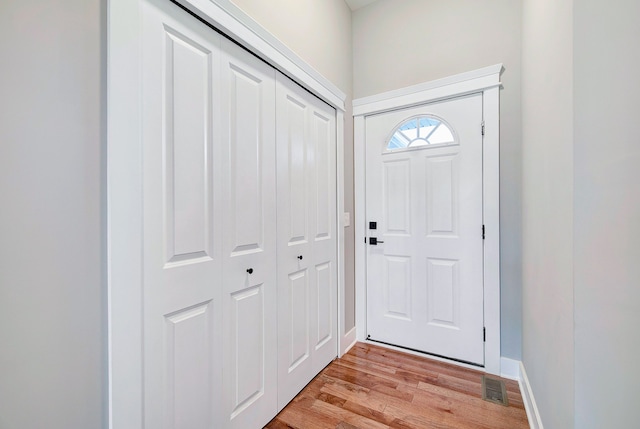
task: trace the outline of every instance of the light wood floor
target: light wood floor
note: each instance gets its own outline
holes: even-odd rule
[[[367,344],[357,343],[346,355],[330,364],[286,407],[266,427],[272,429],[292,428],[301,429],[324,429],[328,428],[345,429],[359,428],[366,429],[389,428],[415,429],[430,428],[469,428],[508,429],[529,428],[517,381],[505,380],[509,405],[507,407],[482,400],[480,372]]]

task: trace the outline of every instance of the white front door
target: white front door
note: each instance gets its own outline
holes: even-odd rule
[[[367,337],[372,340],[479,365],[484,365],[483,300],[482,93],[366,117],[367,316]]]
[[[280,410],[337,355],[337,331],[336,202],[336,120],[335,110],[301,88],[283,75],[277,74],[276,111],[277,144],[278,260],[278,406]]]

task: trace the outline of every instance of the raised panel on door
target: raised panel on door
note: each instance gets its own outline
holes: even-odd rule
[[[456,151],[425,156],[425,165],[427,189],[426,204],[426,214],[427,237],[448,237],[455,238],[458,232],[459,212],[459,204],[458,197],[459,185],[458,156]]]
[[[382,201],[384,205],[382,215],[384,230],[385,235],[411,235],[411,164],[410,159],[396,159],[383,160],[383,199]]]
[[[309,216],[307,200],[307,195],[309,191],[309,176],[308,147],[306,143],[307,123],[307,113],[308,107],[306,101],[295,94],[286,94],[286,98],[278,107],[278,113],[287,118],[282,126],[286,127],[278,139],[279,150],[278,161],[280,166],[279,173],[279,181],[285,185],[280,186],[278,190],[279,197],[288,201],[287,207],[280,207],[278,214],[280,224],[289,226],[283,231],[287,236],[288,246],[294,249],[309,243]]]
[[[316,303],[316,309],[315,313],[317,318],[316,329],[313,333],[313,346],[316,351],[326,346],[331,342],[335,340],[335,304],[334,300],[335,296],[333,292],[335,285],[334,261],[328,261],[315,265]]]
[[[337,354],[336,321],[336,298],[337,278],[336,274],[335,207],[335,112],[282,75],[278,75],[276,100],[278,191],[278,366],[278,403],[280,410]]]
[[[144,372],[145,428],[177,429],[187,427],[199,429],[218,427],[220,423],[222,393],[221,348],[222,297],[219,289],[212,287],[221,277],[221,228],[213,221],[220,216],[220,165],[219,136],[220,116],[215,101],[219,96],[218,85],[220,50],[220,37],[172,4],[146,1],[142,3],[144,60],[141,68],[145,84],[143,89],[144,235]]]
[[[210,372],[213,360],[211,344],[211,339],[214,334],[212,320],[212,305],[209,301],[165,316],[165,382],[168,389],[166,401],[166,426],[180,428],[184,427],[207,428],[211,423],[214,411],[211,402],[212,391],[221,386],[212,384],[207,376]]]
[[[264,309],[264,284],[259,284],[231,294],[231,299],[229,324],[231,339],[229,346],[229,352],[232,357],[231,391],[225,392],[230,395],[233,401],[230,418],[232,420],[250,407],[263,396],[267,387],[264,383],[265,365],[265,353],[270,353],[265,342],[265,331],[263,327],[265,318]]]
[[[286,318],[283,322],[288,326],[286,342],[282,343],[286,345],[286,350],[284,350],[288,356],[286,360],[287,372],[291,373],[300,365],[306,362],[310,355],[309,338],[309,277],[307,268],[289,274],[286,280],[286,286],[285,297],[278,303],[284,306],[289,310]]]
[[[332,239],[334,234],[335,206],[335,112],[324,109],[319,109],[317,105],[313,107],[311,118],[311,134],[313,154],[314,185],[315,215],[315,222],[314,241],[318,242]]]
[[[383,273],[384,271],[383,284],[383,288],[384,292],[382,297],[385,317],[411,321],[412,317],[412,294],[411,281],[412,269],[411,258],[407,256],[396,256],[388,255],[384,258]]]
[[[460,294],[459,271],[459,261],[454,260],[431,258],[427,258],[427,288],[428,300],[427,323],[433,326],[442,327],[447,327],[453,329],[459,329],[460,325]]]
[[[237,428],[261,427],[271,419],[277,411],[276,360],[277,339],[276,324],[276,286],[275,132],[274,99],[275,89],[274,70],[256,58],[230,42],[224,41],[221,71],[223,134],[223,220],[224,233],[223,256],[224,370],[225,411],[226,427]]]

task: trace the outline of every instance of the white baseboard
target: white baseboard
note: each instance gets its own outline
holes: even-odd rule
[[[354,327],[343,336],[340,342],[341,349],[340,352],[339,357],[341,357],[345,354],[354,346],[357,341],[356,334],[356,327]]]
[[[519,384],[527,416],[531,429],[543,429],[543,425],[541,419],[529,381],[523,363],[519,362],[520,377]]]
[[[508,379],[520,381],[520,361],[508,358],[502,357],[500,362],[501,364],[500,370],[501,372],[500,376]]]

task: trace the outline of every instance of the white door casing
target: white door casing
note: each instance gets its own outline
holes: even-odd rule
[[[368,230],[368,237],[377,237],[378,245],[367,245],[367,339],[378,341],[478,365],[484,365],[483,320],[482,169],[482,93],[478,93],[366,117],[367,161],[366,199],[367,222],[376,222],[376,228]],[[387,150],[387,143],[397,127],[405,122],[416,123],[416,119],[426,117],[441,121],[439,128],[428,126],[419,129],[424,133],[447,127],[453,132],[453,141],[447,144],[426,145],[401,149]]]
[[[337,355],[337,297],[336,222],[334,214],[336,209],[335,138],[336,118],[335,111],[278,72],[277,79],[276,108],[278,187],[278,408],[282,409],[309,381]]]
[[[482,93],[482,107],[484,127],[482,162],[482,192],[483,198],[482,217],[485,228],[485,239],[482,244],[484,257],[482,274],[484,286],[482,300],[486,338],[484,345],[484,368],[487,373],[500,374],[500,325],[499,188],[499,104],[500,76],[503,70],[502,65],[498,64],[457,75],[359,99],[353,100],[354,122],[354,175],[356,242],[355,268],[356,274],[356,323],[358,340],[366,341],[368,312],[367,289],[367,256],[369,245],[364,243],[369,233],[365,208],[367,203],[366,123],[370,116],[476,93]]]

